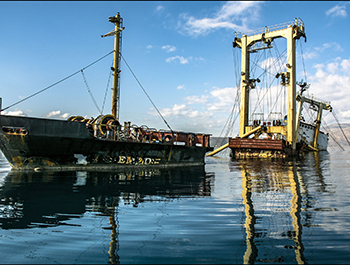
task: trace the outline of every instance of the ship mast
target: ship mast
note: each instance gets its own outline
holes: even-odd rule
[[[120,70],[120,62],[121,56],[120,56],[122,40],[121,37],[121,31],[125,29],[122,26],[123,20],[120,16],[120,15],[119,11],[115,17],[109,17],[109,22],[115,24],[115,29],[110,32],[106,34],[101,36],[102,37],[110,36],[114,35],[115,36],[114,47],[114,61],[112,71],[113,69],[113,86],[112,91],[113,89],[112,98],[112,115],[118,120],[119,120],[120,96],[120,74],[119,76]]]

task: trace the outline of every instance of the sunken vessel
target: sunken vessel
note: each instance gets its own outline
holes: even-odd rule
[[[133,125],[129,121],[122,124],[119,120],[120,71],[121,53],[121,34],[124,29],[119,11],[116,16],[110,17],[109,21],[115,25],[114,30],[102,36],[114,36],[114,64],[112,68],[113,76],[112,114],[100,115],[95,118],[87,119],[82,116],[73,116],[65,120],[4,115],[0,115],[0,149],[14,170],[94,170],[113,169],[127,167],[169,167],[200,166],[205,164],[205,153],[214,149],[210,145],[210,134],[174,131],[168,126],[170,130],[156,130],[145,125],[141,126]]]
[[[283,158],[299,156],[308,151],[318,152],[327,150],[329,134],[321,131],[322,111],[332,111],[331,103],[317,99],[311,95],[306,95],[305,91],[309,88],[310,84],[303,81],[297,82],[296,67],[296,48],[297,42],[302,38],[306,41],[304,22],[298,17],[292,21],[243,33],[235,32],[233,44],[233,49],[237,48],[241,49],[240,55],[241,59],[239,75],[239,85],[237,85],[237,99],[235,103],[238,109],[235,113],[239,116],[239,134],[235,137],[229,137],[227,143],[206,155],[211,156],[227,148],[231,149],[230,156],[236,159],[243,158]],[[270,51],[279,39],[286,41],[286,48],[284,52],[275,51],[276,56]],[[314,113],[305,115],[305,109]],[[312,117],[307,121],[305,120],[306,116]],[[264,99],[268,104],[263,106]],[[275,81],[279,84],[272,86]],[[272,98],[273,93],[278,96]]]

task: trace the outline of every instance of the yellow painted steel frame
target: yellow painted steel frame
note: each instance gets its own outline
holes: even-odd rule
[[[276,133],[284,135],[286,135],[286,126],[266,126],[266,131],[264,130],[265,133]],[[260,131],[261,126],[257,127],[249,126],[245,126],[245,134],[243,134],[241,138],[244,138],[256,132]]]
[[[234,46],[241,48],[241,81],[240,85],[241,91],[240,114],[240,137],[249,132],[250,127],[248,126],[249,112],[249,81],[250,77],[249,68],[249,47],[258,42],[270,43],[277,38],[285,38],[287,41],[287,82],[286,84],[288,92],[287,121],[287,127],[285,131],[281,128],[276,128],[276,131],[280,131],[285,132],[288,144],[291,145],[293,150],[296,150],[296,142],[294,137],[296,125],[296,115],[295,111],[296,105],[296,67],[295,44],[295,40],[303,36],[305,39],[304,26],[295,24],[296,25],[290,25],[286,28],[254,35],[250,36],[244,35],[240,38],[235,37]],[[274,131],[273,126],[269,126],[269,130]]]
[[[312,150],[317,151],[318,151],[318,141],[322,116],[322,111],[325,110],[331,110],[332,108],[330,104],[331,103],[326,103],[318,101],[312,98],[311,99],[304,96],[298,95],[296,98],[297,101],[299,101],[297,116],[298,120],[296,130],[295,137],[295,141],[296,141],[298,134],[300,123],[300,117],[304,101],[312,105],[316,105],[318,108],[316,121],[316,125],[314,137],[313,142],[313,146],[309,146]]]

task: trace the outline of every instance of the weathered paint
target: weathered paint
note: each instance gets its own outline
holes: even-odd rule
[[[209,147],[204,147],[184,145],[162,144],[138,142],[118,141],[96,138],[90,134],[84,123],[58,120],[8,116],[0,116],[0,128],[5,126],[24,127],[28,133],[24,136],[12,134],[6,134],[0,129],[0,147],[6,157],[14,169],[46,168],[50,167],[65,168],[81,168],[85,166],[92,167],[121,167],[158,166],[167,167],[193,165],[204,165],[204,157],[206,152],[214,149]],[[87,165],[77,164],[76,154],[78,154],[86,157]]]
[[[0,115],[0,148],[11,165],[15,169],[66,167],[105,166],[121,167],[126,166],[172,166],[203,165],[205,152],[212,150],[209,141],[209,135],[178,132],[172,131],[168,125],[170,132],[161,132],[147,131],[142,128],[136,128],[136,136],[130,133],[134,129],[127,121],[123,131],[120,130],[119,115],[119,86],[121,34],[123,21],[119,13],[114,17],[109,17],[109,21],[115,25],[115,29],[101,37],[114,35],[115,39],[114,47],[113,84],[112,107],[112,115],[101,115],[95,119],[88,120],[80,116],[70,117],[67,121],[48,119],[8,116]],[[86,165],[77,164],[77,155],[86,156]],[[174,145],[179,142],[185,145]]]
[[[265,139],[257,139],[235,138],[229,138],[229,147],[231,150],[231,156],[235,158],[286,158],[295,155],[299,156],[305,147],[305,145],[298,143],[297,146],[297,153],[293,153],[291,146],[286,144],[286,141],[282,139],[281,140]]]
[[[296,65],[295,42],[302,37],[306,38],[304,30],[304,25],[297,20],[295,20],[293,24],[285,25],[281,27],[265,27],[265,31],[256,31],[253,35],[243,34],[240,39],[236,35],[232,46],[241,48],[241,77],[240,88],[241,92],[240,117],[240,137],[243,138],[250,131],[247,131],[249,126],[249,104],[250,100],[249,95],[250,90],[255,87],[255,82],[259,79],[253,79],[250,74],[250,49],[254,44],[259,42],[265,44],[267,48],[271,48],[271,43],[274,39],[281,38],[285,38],[287,43],[287,72],[281,74],[286,77],[286,82],[282,84],[286,87],[288,92],[287,115],[288,117],[286,127],[285,136],[287,141],[287,145],[290,145],[293,151],[296,152],[296,139],[295,135],[296,119]]]
[[[253,150],[247,151],[243,151],[235,151],[235,155],[234,153],[235,158],[286,158],[287,156],[286,154],[280,151],[270,151],[272,150],[266,151],[268,150],[264,151],[260,150],[261,151],[251,151]]]

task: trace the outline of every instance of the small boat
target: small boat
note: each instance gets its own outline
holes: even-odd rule
[[[210,146],[210,134],[174,131],[169,126],[169,130],[157,130],[145,125],[141,126],[134,125],[129,121],[122,124],[119,120],[119,85],[121,50],[121,32],[125,28],[121,26],[123,21],[119,13],[114,17],[110,17],[109,21],[115,25],[115,29],[103,36],[114,36],[114,64],[112,68],[113,76],[112,114],[99,115],[95,118],[87,119],[82,116],[72,116],[66,120],[0,115],[0,149],[14,170],[90,170],[113,169],[127,167],[172,167],[197,166],[205,164],[204,158],[206,152],[213,150]]]
[[[240,120],[238,137],[230,137],[228,143],[206,155],[211,156],[227,148],[231,148],[231,158],[283,158],[301,155],[304,151],[322,151],[327,149],[329,135],[321,131],[322,112],[325,110],[332,111],[331,103],[319,100],[311,96],[304,95],[309,86],[306,82],[296,82],[296,44],[302,37],[306,40],[305,30],[303,21],[299,18],[293,21],[260,29],[245,33],[235,33],[233,48],[241,48],[241,67],[239,72],[240,84],[237,88],[237,95],[240,95],[240,102],[235,102],[239,109],[236,113]],[[277,48],[274,56],[271,50],[279,39],[284,39],[287,43],[285,52],[280,53]],[[314,112],[308,116],[313,118],[305,122],[303,111],[307,109]],[[263,105],[263,100],[267,101],[267,105]],[[252,102],[254,96],[255,106]],[[272,98],[272,94],[278,96]],[[300,90],[296,92],[299,85]]]

